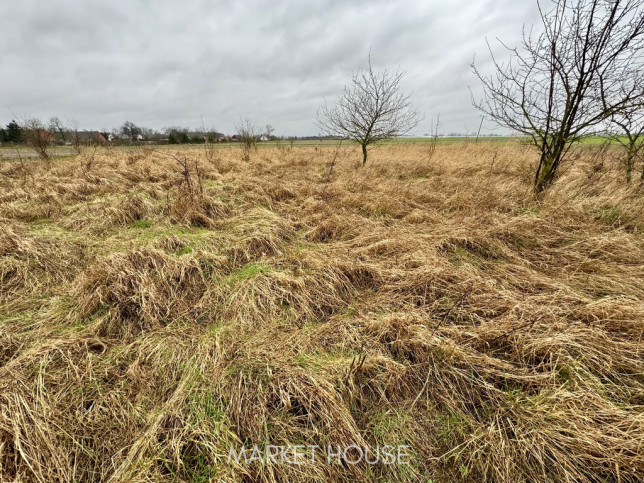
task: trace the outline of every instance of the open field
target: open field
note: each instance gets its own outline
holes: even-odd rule
[[[364,170],[356,146],[259,149],[244,163],[239,147],[219,150],[208,160],[203,149],[170,150],[178,159],[146,149],[101,151],[44,162],[0,162],[0,481],[625,481],[644,481],[644,203],[638,182],[626,188],[623,169],[599,158],[591,145],[539,199],[532,194],[532,169],[538,155],[520,144],[440,144],[433,155],[425,144],[399,144],[374,148]],[[323,458],[303,465],[227,461],[230,448],[289,444],[358,446],[409,445],[410,465],[330,464]]]
[[[495,137],[481,137],[477,143],[475,137],[441,137],[436,140],[436,144],[441,145],[461,144],[465,145],[481,143],[490,144],[519,144],[527,142],[527,138],[506,136],[499,136]],[[21,157],[25,159],[37,158],[38,156],[33,150],[25,146],[11,146],[6,144],[0,147],[0,160],[15,161]],[[390,145],[431,144],[434,140],[429,137],[410,137],[406,138],[400,138],[379,142],[381,146]],[[293,147],[315,147],[336,146],[339,141],[325,140],[294,140]],[[161,151],[170,150],[174,151],[184,149],[203,149],[203,145],[153,145],[152,149]],[[258,149],[278,149],[290,147],[290,143],[287,139],[279,142],[274,141],[257,143]],[[65,157],[74,155],[73,148],[66,146],[52,146],[50,150],[52,157]],[[618,144],[606,137],[597,136],[582,139],[581,144],[586,145],[596,145],[607,143]],[[115,145],[109,148],[113,151],[136,151],[149,150],[150,146],[130,145]],[[210,146],[215,149],[239,149],[239,143],[215,143]],[[342,141],[344,145],[353,145],[353,141]]]

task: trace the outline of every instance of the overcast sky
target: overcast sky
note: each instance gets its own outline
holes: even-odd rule
[[[371,49],[373,67],[406,70],[402,88],[411,93],[414,105],[426,118],[415,134],[422,135],[429,131],[432,118],[440,113],[442,133],[476,131],[480,115],[471,105],[469,87],[476,91],[479,85],[468,67],[474,55],[484,69],[488,62],[485,40],[498,37],[512,45],[519,41],[523,24],[537,23],[536,0],[405,0],[239,1],[1,0],[0,5],[0,123],[5,124],[14,117],[75,119],[83,128],[108,130],[127,121],[158,129],[172,125],[198,127],[201,123],[230,134],[239,115],[247,116],[261,126],[271,123],[279,135],[318,134],[314,114],[324,99],[332,103],[357,68],[365,63]]]

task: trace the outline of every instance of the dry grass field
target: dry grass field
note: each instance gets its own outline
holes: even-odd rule
[[[530,191],[536,153],[518,144],[440,144],[433,155],[428,145],[398,144],[374,149],[364,170],[357,147],[261,148],[243,163],[239,149],[184,150],[171,157],[167,151],[99,152],[45,162],[0,161],[0,481],[586,481],[644,481],[644,196],[637,182],[627,189],[621,168],[587,145],[552,188],[538,198]],[[283,445],[409,445],[410,465],[327,464],[325,459],[303,465],[228,462],[229,447]]]

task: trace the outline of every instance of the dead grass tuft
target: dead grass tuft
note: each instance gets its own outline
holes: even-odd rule
[[[140,249],[117,254],[99,262],[87,270],[79,279],[76,297],[78,301],[78,316],[84,319],[95,318],[96,334],[103,336],[130,336],[142,331],[160,327],[183,317],[188,317],[204,290],[205,278],[215,267],[212,260],[193,254],[185,256],[178,260],[162,252],[151,249]]]

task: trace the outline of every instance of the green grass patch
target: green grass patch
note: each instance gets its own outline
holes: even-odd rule
[[[230,275],[229,280],[233,282],[238,282],[255,277],[262,274],[267,273],[275,269],[269,265],[262,263],[248,263],[240,268],[235,272]]]
[[[447,410],[438,414],[435,419],[437,431],[436,437],[438,442],[445,447],[454,447],[461,443],[471,431],[470,425],[462,415],[451,410]]]
[[[142,220],[138,220],[133,223],[133,227],[139,229],[146,229],[152,227],[152,223],[150,220],[144,219],[140,219]]]
[[[530,216],[536,218],[538,218],[541,212],[541,208],[539,206],[535,205],[526,205],[528,206],[523,206],[518,208],[515,212],[519,215],[525,215]]]
[[[489,247],[482,245],[475,244],[465,241],[466,242],[456,244],[446,249],[448,261],[454,266],[459,267],[468,264],[480,267],[497,263],[502,262],[502,257]]]
[[[622,211],[619,207],[613,206],[603,206],[599,211],[596,217],[599,220],[610,225],[619,224],[622,216]]]

